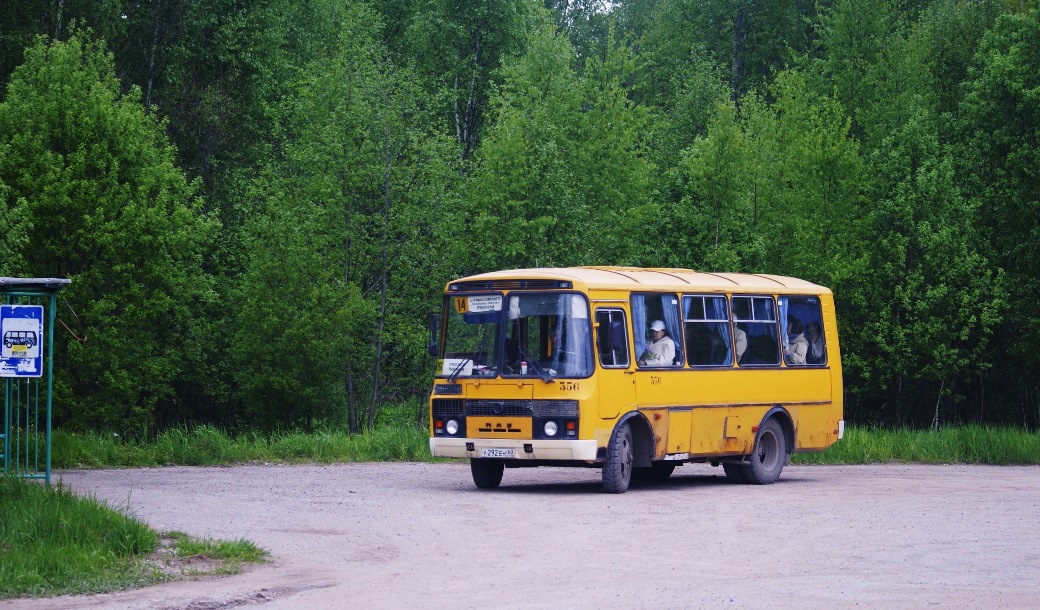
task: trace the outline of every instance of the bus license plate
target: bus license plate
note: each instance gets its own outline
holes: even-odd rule
[[[516,448],[480,448],[480,456],[483,458],[516,458]]]

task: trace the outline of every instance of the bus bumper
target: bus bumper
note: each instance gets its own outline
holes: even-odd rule
[[[481,449],[512,450],[513,456],[507,459],[530,460],[564,460],[595,461],[597,452],[597,444],[595,440],[525,440],[503,439],[453,438],[435,437],[430,439],[430,452],[435,457],[476,458],[486,457],[481,454]]]

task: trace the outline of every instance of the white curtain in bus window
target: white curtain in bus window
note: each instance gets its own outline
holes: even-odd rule
[[[684,295],[683,302],[685,341],[688,358],[688,363],[692,366],[730,366],[734,363],[727,301],[724,296],[704,296]]]
[[[780,341],[775,304],[771,296],[733,296],[732,300],[733,318],[735,326],[734,332],[744,332],[747,340],[746,351],[739,361],[741,365],[778,365],[780,361]]]
[[[783,297],[779,297],[780,318],[784,323],[782,340],[787,349],[788,355],[785,359],[789,365],[826,365],[826,346],[822,323],[822,313],[819,298],[814,296],[796,297]]]
[[[667,293],[634,293],[631,298],[636,354],[640,355],[645,352],[650,342],[649,328],[652,323],[659,320],[665,323],[665,335],[674,342],[675,356],[673,361],[665,366],[682,366],[683,362],[682,329],[678,298],[675,294]]]

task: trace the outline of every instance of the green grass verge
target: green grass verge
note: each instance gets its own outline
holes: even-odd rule
[[[1004,465],[1040,465],[1040,432],[1032,432],[1017,428],[984,427],[972,425],[920,431],[903,429],[891,430],[852,427],[847,429],[843,439],[821,453],[800,453],[792,456],[792,462],[800,464],[862,464],[883,462],[958,463]]]
[[[125,440],[111,434],[54,432],[52,457],[54,468],[88,468],[178,465],[211,465],[254,462],[321,463],[379,461],[433,461],[429,454],[427,430],[414,425],[400,424],[378,428],[360,435],[331,431],[312,433],[293,432],[231,436],[211,426],[170,429],[151,442]],[[1005,427],[962,426],[931,430],[889,430],[849,426],[843,439],[824,452],[795,454],[792,462],[800,464],[860,464],[892,461],[930,463],[1019,464],[1040,464],[1040,433]]]
[[[253,434],[233,436],[211,426],[171,429],[159,434],[155,440],[147,442],[108,434],[54,431],[52,441],[52,468],[139,467],[173,465],[211,465],[250,462],[295,462],[430,461],[426,428],[403,424],[377,428],[364,434],[354,435],[336,431],[327,431],[314,433],[284,432],[267,435]]]
[[[0,598],[105,592],[138,587],[183,577],[201,574],[238,572],[242,562],[264,561],[264,553],[246,540],[229,543],[194,540],[182,534],[162,537],[122,510],[114,510],[92,497],[79,497],[60,484],[53,488],[16,478],[0,476]],[[197,568],[200,556],[208,558],[202,569]]]

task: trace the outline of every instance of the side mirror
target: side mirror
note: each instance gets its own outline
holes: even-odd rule
[[[429,338],[428,351],[431,357],[436,357],[439,355],[439,346],[438,341],[441,325],[439,314],[431,314],[429,322]]]

